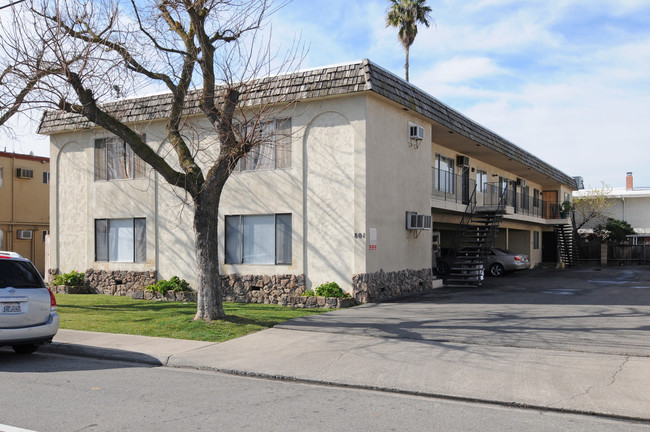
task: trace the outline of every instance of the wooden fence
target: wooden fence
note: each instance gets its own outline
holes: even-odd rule
[[[607,261],[608,265],[641,265],[650,264],[650,245],[609,244],[607,246]],[[579,248],[581,261],[585,264],[600,265],[601,261],[601,242],[594,241],[588,242],[581,242]]]

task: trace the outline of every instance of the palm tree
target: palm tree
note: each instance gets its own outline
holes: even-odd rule
[[[417,34],[417,23],[423,24],[429,28],[429,15],[431,8],[425,4],[427,0],[389,0],[392,4],[388,11],[386,22],[387,27],[391,26],[399,28],[398,37],[404,47],[406,54],[405,70],[406,74],[406,81],[409,81],[409,48],[412,45]]]

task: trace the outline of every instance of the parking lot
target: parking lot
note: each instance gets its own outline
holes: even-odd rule
[[[484,285],[477,289],[437,289],[431,293],[380,303],[371,304],[327,314],[310,316],[290,321],[277,327],[298,330],[306,330],[442,342],[455,342],[472,344],[642,356],[650,356],[650,269],[646,267],[585,267],[572,269],[538,269],[510,274],[499,278],[486,278]]]

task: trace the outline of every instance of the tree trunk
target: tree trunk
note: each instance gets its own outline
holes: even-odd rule
[[[220,319],[225,317],[219,270],[218,247],[219,243],[218,232],[218,213],[220,197],[222,186],[209,186],[207,181],[203,189],[195,199],[194,229],[196,242],[196,252],[198,275],[197,302],[197,312],[194,319],[208,321]]]
[[[409,82],[409,46],[405,47],[406,56],[405,65],[405,77],[407,82]]]

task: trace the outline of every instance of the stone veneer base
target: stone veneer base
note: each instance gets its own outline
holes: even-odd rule
[[[352,279],[353,285],[353,298],[359,303],[366,303],[411,294],[428,291],[433,289],[432,278],[432,273],[430,268],[426,268],[419,270],[404,270],[389,272],[380,271],[373,273],[354,274]]]
[[[352,299],[327,298],[323,297],[301,297],[305,289],[305,275],[241,275],[237,274],[221,275],[223,295],[225,301],[248,303],[275,304],[289,307],[308,308],[338,308],[433,290],[431,268],[419,270],[405,270],[390,272],[379,271],[374,273],[355,274],[352,279],[353,285]],[[167,301],[196,301],[196,292],[171,292],[161,295],[145,291],[145,287],[156,282],[156,273],[152,271],[109,271],[88,269],[85,273],[85,288],[88,293],[127,296],[137,299],[149,299]],[[70,292],[69,288],[57,287],[55,292]]]

